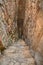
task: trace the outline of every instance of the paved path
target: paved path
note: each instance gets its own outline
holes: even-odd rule
[[[23,40],[19,40],[13,44],[11,44],[13,45],[9,47],[4,51],[4,55],[0,58],[0,65],[35,65],[35,62],[30,53],[28,45],[27,47],[25,43]]]

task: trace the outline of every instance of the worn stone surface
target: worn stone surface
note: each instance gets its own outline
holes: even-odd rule
[[[25,43],[23,40],[18,40],[20,41],[14,42],[16,43],[11,45],[13,46],[9,46],[8,49],[6,49],[3,53],[3,55],[0,60],[0,65],[35,65],[35,61],[32,57],[30,53],[28,45],[27,47]]]

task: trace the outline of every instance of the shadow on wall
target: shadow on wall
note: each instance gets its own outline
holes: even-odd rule
[[[19,0],[19,1],[18,5],[19,3],[18,8],[18,12],[17,21],[18,33],[18,37],[21,38],[22,38],[23,34],[23,25],[25,14],[25,8],[26,0]]]

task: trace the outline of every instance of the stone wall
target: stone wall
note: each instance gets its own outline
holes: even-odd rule
[[[27,40],[28,38],[28,43],[32,44],[31,43],[33,42],[33,39],[35,31],[36,25],[36,21],[37,9],[37,0],[35,1],[36,0],[32,1],[28,0],[26,2],[26,8],[25,13],[24,26],[24,39],[26,37]]]
[[[39,0],[37,0],[31,1],[27,0],[26,5],[25,15],[24,24],[24,37],[28,44],[33,46],[34,50],[37,48],[39,41],[42,35],[43,21],[42,23],[43,15],[43,11],[41,9],[40,11],[39,4]]]
[[[3,38],[3,34],[5,38],[4,38],[4,40],[2,40],[3,42],[2,44],[4,44],[5,47],[6,47],[6,42],[5,42],[6,40],[9,39],[9,41],[7,41],[8,42],[8,45],[7,46],[9,46],[11,42],[12,43],[11,41],[16,41],[18,39],[18,34],[17,34],[17,10],[18,10],[18,2],[20,0],[16,1],[16,0],[5,0],[3,1],[3,0],[0,0],[0,23],[2,23],[0,24],[1,25],[0,29],[2,30],[0,32],[2,32],[3,33],[2,38]],[[5,36],[7,34],[7,38]],[[5,30],[4,32],[2,31]],[[2,26],[1,24],[3,24]],[[4,32],[6,32],[6,34]],[[4,28],[2,29],[2,28]],[[1,35],[1,33],[0,34]],[[2,19],[2,20],[1,19]],[[4,27],[3,27],[4,26]],[[5,41],[4,41],[5,40]]]

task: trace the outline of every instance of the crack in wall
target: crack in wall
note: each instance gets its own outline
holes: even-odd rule
[[[18,37],[21,38],[22,38],[23,34],[23,26],[25,14],[25,8],[26,0],[19,0],[18,7],[18,16],[17,21],[18,33]]]

